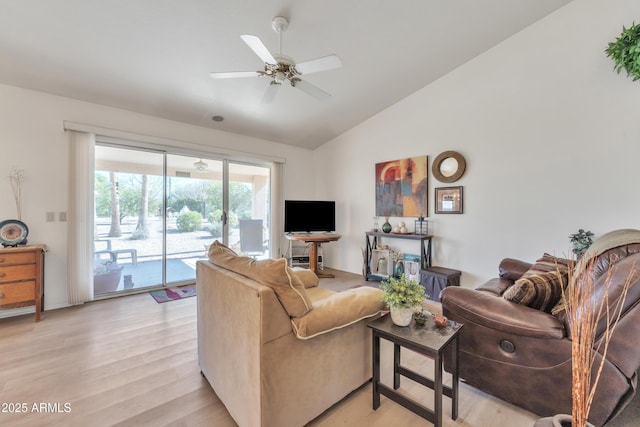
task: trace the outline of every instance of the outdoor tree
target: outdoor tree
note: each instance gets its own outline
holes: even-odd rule
[[[105,173],[97,172],[95,178],[95,213],[97,217],[106,217],[110,216],[111,199],[110,194],[110,189],[111,185],[108,177]]]
[[[142,207],[143,175],[120,173],[119,178],[120,213],[122,218],[128,216],[139,217]],[[160,212],[162,204],[162,178],[154,175],[145,175],[146,179],[147,217],[149,212]]]
[[[115,172],[109,172],[110,177],[111,189],[111,223],[110,230],[108,236],[111,237],[120,237],[122,234],[120,224],[120,204],[118,190],[118,174]]]
[[[149,236],[149,232],[147,224],[148,208],[149,201],[148,180],[148,176],[145,174],[141,176],[140,201],[138,220],[135,232],[133,233],[132,238],[137,239],[147,239]]]

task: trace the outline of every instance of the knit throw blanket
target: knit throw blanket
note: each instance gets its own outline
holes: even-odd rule
[[[585,273],[589,265],[589,261],[610,249],[629,244],[640,243],[640,230],[632,229],[619,229],[604,234],[595,241],[580,258],[575,267],[574,272],[573,280],[579,280],[580,275]],[[551,315],[557,315],[566,309],[566,301],[564,295],[551,311]]]
[[[640,243],[640,230],[634,229],[618,229],[602,235],[593,243],[581,257],[576,266],[575,271],[579,272],[588,264],[589,260],[607,251],[607,250],[629,244]]]

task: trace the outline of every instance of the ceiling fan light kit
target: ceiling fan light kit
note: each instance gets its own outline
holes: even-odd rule
[[[208,164],[201,159],[198,161],[193,163],[193,165],[196,169],[197,171],[202,172],[206,172],[208,169]]]
[[[254,77],[269,77],[271,81],[262,98],[262,103],[272,103],[279,88],[285,81],[289,81],[290,85],[319,100],[323,100],[331,97],[331,95],[317,87],[301,79],[301,75],[338,68],[342,66],[341,60],[335,54],[296,64],[292,57],[282,54],[282,34],[288,27],[289,22],[287,18],[278,15],[272,22],[272,29],[279,34],[279,53],[274,55],[269,51],[259,37],[252,35],[241,35],[241,38],[248,46],[264,63],[264,69],[256,71],[226,72],[212,72],[211,77],[216,79]]]

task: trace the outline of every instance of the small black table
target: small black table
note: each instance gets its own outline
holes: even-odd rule
[[[458,415],[458,391],[459,387],[458,366],[458,333],[463,325],[455,322],[449,321],[446,327],[437,327],[430,317],[424,326],[416,326],[414,319],[408,327],[400,327],[393,324],[390,315],[386,315],[368,324],[373,334],[373,409],[376,410],[380,405],[380,393],[399,404],[431,422],[437,427],[442,427],[442,394],[452,398],[452,420],[456,419]],[[401,394],[396,391],[400,386],[400,375],[402,375],[434,390],[434,409],[432,410]],[[430,379],[401,366],[400,353],[401,346],[434,359],[434,380]],[[380,382],[380,338],[386,339],[394,343],[394,379],[393,389]],[[446,386],[442,384],[443,370],[443,351],[451,345],[452,363],[452,387]]]

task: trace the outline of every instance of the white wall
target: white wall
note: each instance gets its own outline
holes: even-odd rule
[[[63,222],[46,222],[46,212],[67,212],[68,165],[67,136],[63,129],[64,120],[202,145],[201,151],[215,151],[215,147],[287,159],[282,172],[286,179],[283,190],[285,197],[299,197],[313,186],[313,176],[307,172],[312,168],[310,151],[267,141],[184,124],[84,102],[8,86],[0,85],[0,175],[0,219],[16,218],[16,211],[8,176],[12,168],[23,169],[26,175],[23,191],[23,220],[29,227],[29,243],[45,243],[49,248],[45,262],[45,310],[67,305],[67,224]]]
[[[375,211],[374,166],[377,162],[428,154],[430,167],[434,157],[445,150],[457,150],[467,159],[467,173],[455,184],[442,184],[429,177],[429,216],[434,234],[434,264],[463,270],[462,286],[473,287],[496,275],[499,261],[506,256],[532,261],[546,252],[562,255],[569,253],[568,235],[583,227],[599,234],[618,228],[640,228],[640,202],[637,171],[640,158],[640,84],[612,71],[613,62],[602,52],[623,28],[640,19],[640,3],[636,0],[576,0],[461,67],[316,150],[315,165],[333,165],[316,171],[317,197],[337,200],[337,229],[344,237],[327,252],[328,266],[358,273],[362,270],[361,250],[364,246],[364,232],[370,228]],[[464,215],[433,215],[434,186],[464,185]]]

